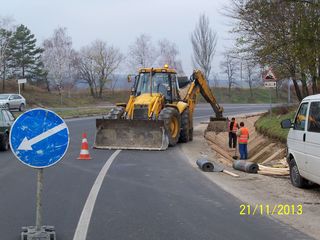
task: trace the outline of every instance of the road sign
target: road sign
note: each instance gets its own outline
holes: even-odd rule
[[[268,82],[264,82],[264,87],[269,88],[276,88],[276,82],[274,81],[270,81]]]
[[[22,84],[27,82],[27,79],[18,79],[18,84]]]
[[[264,78],[264,81],[275,81],[276,79],[276,78],[271,68],[269,68]]]
[[[66,152],[69,145],[69,131],[67,125],[61,117],[49,110],[39,108],[28,111],[18,117],[12,126],[10,133],[10,143],[11,149],[15,156],[23,163],[34,168],[43,168],[52,166],[62,159]]]

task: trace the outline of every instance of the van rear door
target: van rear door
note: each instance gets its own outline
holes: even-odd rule
[[[301,175],[306,169],[306,165],[305,167],[306,161],[305,148],[306,126],[306,120],[308,107],[309,103],[307,102],[303,102],[300,106],[295,118],[293,130],[292,128],[289,132],[287,142],[288,140],[288,147],[290,148],[290,152],[294,155],[295,160]]]
[[[315,101],[310,103],[310,106],[308,118],[308,123],[307,128],[305,145],[306,157],[306,171],[312,176],[309,176],[310,180],[315,181],[318,183],[320,182],[320,101]]]

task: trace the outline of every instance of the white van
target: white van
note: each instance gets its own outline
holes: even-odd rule
[[[293,123],[288,119],[282,121],[281,124],[282,128],[290,128],[287,140],[287,159],[290,169],[290,178],[293,185],[300,188],[307,187],[311,181],[320,185],[320,94],[309,96],[303,99],[295,116],[295,119]]]

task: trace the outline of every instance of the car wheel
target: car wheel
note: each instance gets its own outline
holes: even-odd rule
[[[10,108],[10,107],[9,103],[6,103],[5,106],[5,108],[9,110]]]
[[[289,166],[290,168],[290,176],[291,182],[293,186],[301,188],[305,188],[309,185],[307,180],[305,179],[300,175],[298,167],[294,159],[292,159]]]
[[[22,102],[22,104],[20,104],[19,109],[20,112],[23,112],[25,110],[25,106]]]
[[[4,134],[0,134],[0,151],[7,151],[9,148],[9,138],[7,133],[2,133]]]

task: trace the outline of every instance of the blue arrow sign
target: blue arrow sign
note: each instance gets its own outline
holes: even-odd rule
[[[52,166],[62,159],[66,152],[69,145],[69,131],[67,125],[61,117],[49,110],[39,108],[37,109],[33,109],[26,112],[18,117],[12,126],[10,132],[10,143],[11,149],[15,156],[23,163],[31,167],[38,168],[43,168]]]

